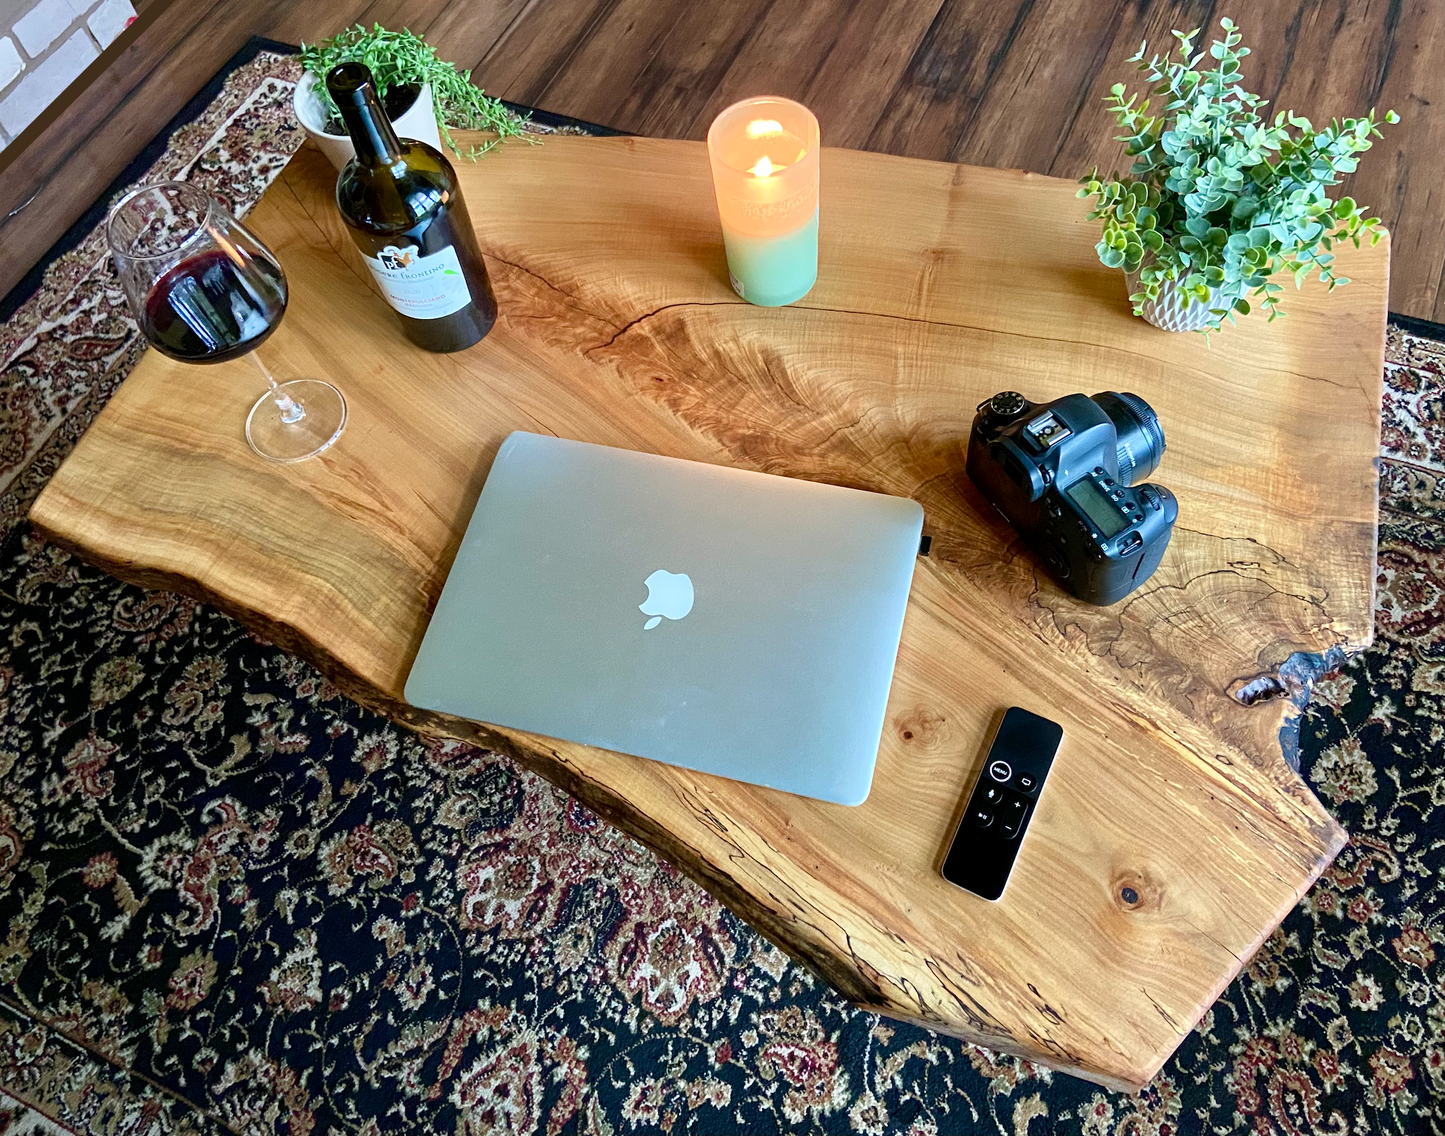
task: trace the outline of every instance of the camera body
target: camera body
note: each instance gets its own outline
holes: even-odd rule
[[[1164,449],[1164,434],[1152,409],[1138,396],[1105,391],[1094,397],[1076,394],[1036,405],[1016,392],[1004,391],[981,403],[971,429],[966,466],[969,477],[1043,560],[1060,585],[1080,599],[1100,606],[1115,603],[1147,580],[1160,563],[1177,517],[1177,501],[1167,489],[1153,484],[1133,485],[1155,470]]]

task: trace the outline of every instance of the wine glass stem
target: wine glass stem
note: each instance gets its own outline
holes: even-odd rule
[[[265,378],[280,414],[281,421],[288,425],[298,422],[304,417],[305,411],[302,404],[288,396],[281,388],[254,350],[246,355]]]

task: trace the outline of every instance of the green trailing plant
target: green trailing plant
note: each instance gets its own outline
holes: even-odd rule
[[[1096,169],[1083,179],[1078,196],[1095,198],[1090,218],[1104,221],[1097,252],[1103,264],[1139,275],[1131,299],[1137,316],[1166,281],[1177,281],[1181,304],[1192,298],[1211,304],[1209,330],[1251,309],[1247,295],[1255,298],[1271,320],[1284,314],[1279,305],[1280,285],[1270,278],[1282,271],[1293,274],[1297,288],[1314,271],[1330,290],[1349,281],[1334,272],[1333,244],[1348,238],[1358,247],[1363,236],[1378,242],[1384,228],[1349,196],[1332,200],[1325,190],[1356,169],[1359,157],[1379,134],[1375,112],[1318,128],[1292,112],[1280,112],[1269,122],[1260,114],[1267,101],[1241,87],[1240,60],[1249,53],[1233,21],[1221,19],[1224,36],[1207,50],[1214,63],[1200,71],[1207,54],[1193,49],[1197,32],[1176,32],[1178,58],[1144,57],[1146,42],[1131,59],[1154,85],[1149,93],[1162,103],[1155,114],[1150,101],[1115,84],[1106,100],[1134,162],[1130,174],[1102,179]],[[1399,117],[1391,110],[1381,121],[1395,124]]]
[[[470,73],[438,58],[434,49],[426,41],[408,30],[393,32],[376,23],[370,31],[358,24],[331,38],[301,48],[303,67],[324,81],[316,87],[328,120],[328,132],[344,133],[339,112],[324,87],[325,75],[337,65],[350,62],[363,63],[372,71],[381,100],[394,85],[430,84],[439,132],[445,143],[458,155],[463,154],[449,131],[456,129],[492,131],[496,137],[470,150],[467,155],[474,160],[508,137],[525,137],[526,119],[470,83]]]

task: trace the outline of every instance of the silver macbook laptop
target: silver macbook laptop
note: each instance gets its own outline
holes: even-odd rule
[[[924,515],[915,501],[890,496],[519,432],[504,440],[489,474],[405,687],[408,701],[419,707],[614,750],[842,804],[860,804],[869,793]]]

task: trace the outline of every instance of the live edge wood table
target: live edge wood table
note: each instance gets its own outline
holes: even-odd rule
[[[1295,709],[1288,699],[1254,700],[1293,654],[1357,649],[1371,638],[1387,246],[1340,254],[1348,289],[1290,291],[1287,320],[1246,319],[1213,338],[1158,332],[1130,314],[1121,275],[1101,267],[1073,184],[1040,176],[843,151],[824,153],[819,284],[791,309],[751,308],[729,289],[703,145],[665,140],[552,138],[536,148],[513,143],[459,172],[503,312],[489,339],[458,356],[430,356],[405,342],[348,241],[331,199],[335,173],[316,152],[302,150],[249,217],[282,260],[293,290],[287,317],[262,352],[282,377],[325,377],[346,392],[351,416],[341,441],[319,460],[279,467],[252,456],[241,429],[258,384],[247,362],[198,368],[147,353],[48,486],[30,516],[43,533],[127,580],[200,596],[312,661],[356,699],[422,732],[505,750],[665,856],[859,1004],[1119,1088],[1142,1086],[1347,840],[1283,757],[1279,738]],[[914,497],[925,507],[932,552],[917,565],[872,793],[862,807],[834,806],[591,748],[418,711],[403,702],[403,683],[496,448],[517,428]],[[963,474],[966,435],[978,401],[1008,387],[1043,401],[1074,391],[1133,390],[1158,409],[1169,447],[1156,478],[1178,494],[1181,518],[1160,570],[1140,591],[1106,610],[1079,604],[1053,584]],[[1001,712],[1015,703],[1060,721],[1066,736],[1003,900],[989,904],[942,881],[937,866]]]

